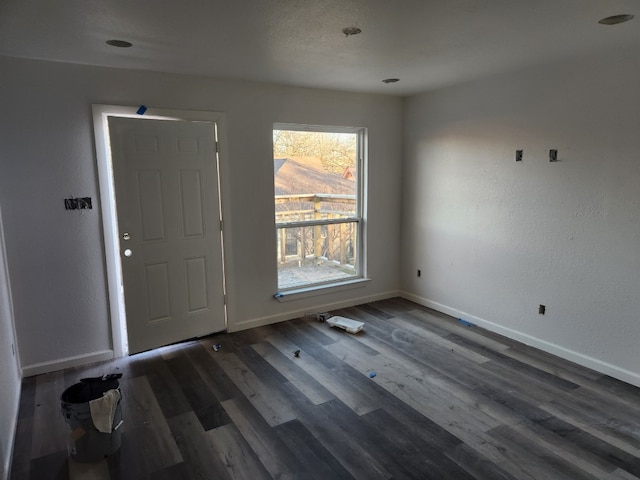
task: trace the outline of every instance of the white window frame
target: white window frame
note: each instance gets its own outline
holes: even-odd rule
[[[278,228],[289,228],[348,223],[355,223],[357,228],[356,237],[356,258],[355,267],[356,275],[346,279],[340,279],[297,286],[280,290],[273,297],[280,301],[285,301],[303,296],[309,296],[357,287],[368,281],[366,269],[366,210],[367,200],[366,196],[367,174],[367,129],[363,127],[356,127],[278,123],[274,123],[272,131],[281,130],[326,133],[348,133],[357,135],[356,202],[355,216],[339,219],[326,219],[284,222],[274,222],[276,238]]]

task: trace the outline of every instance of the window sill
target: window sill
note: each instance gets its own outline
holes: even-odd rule
[[[283,303],[295,300],[322,295],[339,292],[356,288],[363,288],[365,285],[372,280],[368,278],[359,278],[357,279],[324,285],[318,285],[288,290],[276,293],[274,297],[277,301]]]

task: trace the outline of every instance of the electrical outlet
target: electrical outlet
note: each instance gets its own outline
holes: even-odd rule
[[[550,149],[549,152],[549,161],[552,162],[557,162],[558,160],[558,153],[557,149]]]
[[[523,158],[523,150],[516,150],[516,154],[515,159],[516,162],[521,162]]]
[[[420,278],[421,276],[421,270],[419,269],[417,269],[417,277]]]
[[[540,315],[544,315],[546,311],[546,306],[541,304],[540,303],[538,312]]]

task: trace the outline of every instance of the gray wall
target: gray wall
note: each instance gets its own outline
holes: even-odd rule
[[[611,51],[511,73],[405,99],[404,117],[405,133],[405,158],[403,170],[402,286],[411,298],[640,386],[640,253],[640,51]],[[548,162],[548,149],[558,148],[560,162]],[[515,163],[515,149],[524,149],[523,163]],[[547,306],[546,316],[538,315],[538,304]],[[417,279],[416,268],[422,268],[422,277]]]
[[[227,122],[227,183],[221,186],[230,214],[224,223],[230,236],[232,255],[228,267],[230,329],[239,329],[296,316],[312,309],[393,295],[399,291],[399,251],[402,100],[389,96],[353,94],[173,75],[4,58],[0,58],[1,81],[0,103],[3,107],[0,129],[0,202],[4,206],[7,250],[14,300],[14,313],[22,365],[26,372],[46,371],[92,359],[112,350],[97,173],[90,104],[144,105],[156,107],[226,112]],[[272,126],[274,122],[356,126],[369,128],[368,271],[372,281],[360,288],[280,304],[271,297],[277,290],[273,193]],[[64,211],[63,199],[70,196],[92,196],[97,209],[80,211]]]
[[[4,245],[2,214],[0,209],[0,478],[6,478],[8,471],[13,442],[13,438],[17,420],[21,382],[17,359],[13,352],[14,342],[13,312],[11,306],[11,294]]]

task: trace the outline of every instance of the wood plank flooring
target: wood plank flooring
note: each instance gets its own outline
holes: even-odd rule
[[[467,327],[451,318],[402,299],[392,299],[331,312],[366,322],[365,331],[355,336],[310,320],[300,319],[238,333],[217,335],[125,358],[24,379],[11,476],[15,480],[38,479],[372,479],[552,479],[640,479],[640,389],[476,327]],[[123,425],[122,446],[117,453],[93,465],[69,461],[66,449],[69,430],[60,413],[60,393],[81,378],[121,372]],[[223,344],[219,352],[212,349],[214,343]]]

